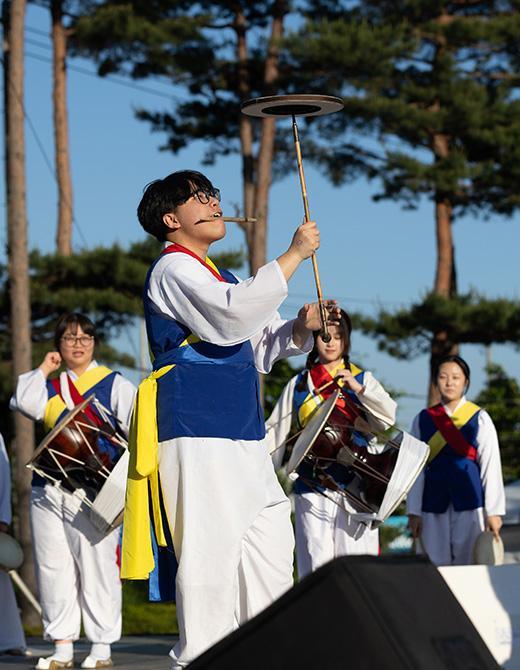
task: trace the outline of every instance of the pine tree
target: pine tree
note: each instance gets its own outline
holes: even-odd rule
[[[290,61],[298,74],[293,85],[343,96],[346,113],[327,118],[324,134],[329,144],[315,144],[312,155],[336,184],[364,175],[379,180],[381,188],[374,199],[392,199],[414,209],[425,196],[433,203],[437,245],[437,261],[433,295],[447,299],[456,295],[456,270],[451,226],[456,217],[469,213],[484,216],[512,214],[520,204],[517,186],[520,176],[520,103],[517,92],[520,81],[518,46],[520,39],[520,3],[467,0],[366,0],[362,2],[309,0],[306,24],[292,41]],[[441,322],[432,330],[431,363],[457,345]]]
[[[476,399],[477,403],[488,411],[497,429],[500,444],[501,458],[504,477],[508,482],[520,478],[520,387],[517,381],[507,375],[503,368],[497,365],[490,365],[487,370],[488,374],[486,384]]]
[[[286,0],[252,2],[244,0],[234,2],[204,1],[195,5],[179,0],[173,2],[106,0],[95,5],[91,12],[77,18],[71,43],[77,54],[97,60],[100,76],[117,70],[136,78],[165,77],[184,94],[181,101],[173,104],[171,110],[162,111],[138,110],[138,117],[150,123],[153,130],[166,133],[167,140],[163,148],[176,153],[194,140],[202,140],[206,143],[205,164],[214,164],[220,156],[239,153],[242,161],[243,193],[242,213],[246,217],[257,217],[257,224],[243,223],[251,273],[266,262],[266,247],[269,187],[272,179],[272,165],[275,148],[275,119],[267,119],[257,126],[239,111],[241,102],[251,97],[276,94],[279,84],[279,46],[284,30],[284,21],[289,9]]]

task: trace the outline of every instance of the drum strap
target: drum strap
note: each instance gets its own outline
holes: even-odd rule
[[[112,373],[110,369],[104,366],[98,365],[85,372],[73,382],[67,374],[68,382],[68,388],[71,400],[77,405],[78,401],[73,399],[70,384],[74,383],[75,391],[79,397],[79,402],[82,402],[84,397],[90,394],[91,389]],[[49,380],[56,393],[47,403],[44,416],[44,425],[46,430],[50,431],[68,408],[70,409],[69,405],[63,397],[59,379]]]
[[[81,404],[85,399],[81,393],[78,390],[70,376],[66,375],[71,398],[75,406]],[[104,425],[104,423],[89,403],[84,409],[84,413],[92,420],[95,425],[100,426]],[[60,378],[51,380],[51,383],[57,393],[65,403],[65,400],[61,392]]]
[[[75,407],[81,404],[85,399],[75,386],[71,378],[67,374],[67,382],[69,386],[70,397],[71,397]],[[96,426],[101,426],[103,423],[100,418],[95,412],[93,407],[89,404],[83,410],[90,420],[93,421]],[[63,401],[64,399],[61,393],[60,379],[53,379],[51,382],[56,392]]]
[[[426,410],[438,430],[429,441],[430,449],[430,454],[429,461],[433,460],[444,447],[447,444],[460,456],[473,460],[477,459],[477,449],[466,440],[460,429],[471,419],[480,408],[472,403],[466,402],[460,410],[454,413],[452,417],[448,416],[442,404],[439,404]]]

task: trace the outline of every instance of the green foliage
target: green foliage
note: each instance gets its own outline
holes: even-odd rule
[[[509,215],[520,205],[517,185],[520,174],[520,102],[517,95],[520,78],[517,44],[520,40],[520,17],[517,3],[410,1],[383,2],[367,0],[362,2],[310,0],[308,4],[307,22],[288,43],[289,60],[295,71],[294,90],[324,91],[344,97],[345,113],[323,118],[321,132],[327,144],[313,146],[313,158],[325,168],[334,182],[339,183],[363,174],[371,178],[377,177],[382,187],[376,197],[397,200],[409,207],[417,206],[420,196],[427,196],[438,201],[448,199],[458,214],[468,211],[478,214],[494,212]],[[334,140],[334,153],[326,147]]]
[[[290,365],[288,359],[281,359],[274,364],[270,373],[264,377],[265,381],[264,392],[264,410],[266,418],[270,415],[284,387],[288,382],[298,371]]]
[[[500,444],[503,473],[506,480],[511,481],[520,478],[520,387],[517,381],[507,375],[503,368],[498,365],[490,365],[487,370],[488,375],[486,383],[475,401],[488,411],[497,429]]]
[[[401,359],[410,359],[429,351],[434,335],[441,331],[447,334],[447,346],[466,343],[479,344],[510,343],[516,346],[520,338],[520,301],[504,298],[490,299],[473,292],[447,299],[434,294],[429,294],[420,302],[393,312],[382,309],[375,318],[358,316],[357,323],[362,330],[377,341],[379,349]]]
[[[168,634],[178,634],[178,626],[176,616],[176,608],[174,603],[151,603],[148,599],[148,581],[124,581],[123,586],[123,608],[122,612],[123,624],[123,635]]]
[[[245,2],[205,1],[195,4],[181,1],[144,3],[139,1],[104,0],[74,21],[71,45],[73,54],[92,58],[97,62],[99,75],[117,71],[135,78],[156,77],[166,78],[176,85],[184,88],[186,95],[168,111],[137,110],[138,117],[149,122],[153,129],[168,134],[164,148],[176,153],[196,139],[201,139],[208,143],[205,158],[206,163],[213,164],[217,156],[239,152],[240,90],[238,80],[246,81],[250,96],[262,95],[261,85],[267,48],[270,21],[274,10],[272,2]],[[250,36],[247,61],[240,66],[235,55],[238,34]],[[243,15],[243,25],[239,25],[238,15]]]

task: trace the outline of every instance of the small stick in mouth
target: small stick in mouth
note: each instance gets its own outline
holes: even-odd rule
[[[206,219],[201,219],[200,222],[211,222],[217,219],[221,219],[226,222],[245,223],[254,223],[258,220],[253,217],[213,217]]]

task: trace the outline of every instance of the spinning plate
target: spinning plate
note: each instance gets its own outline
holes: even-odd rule
[[[242,103],[241,109],[242,113],[250,116],[266,118],[280,116],[314,116],[330,114],[341,110],[344,106],[343,101],[338,97],[314,94],[296,94],[294,95],[283,95],[257,98],[253,98]]]

